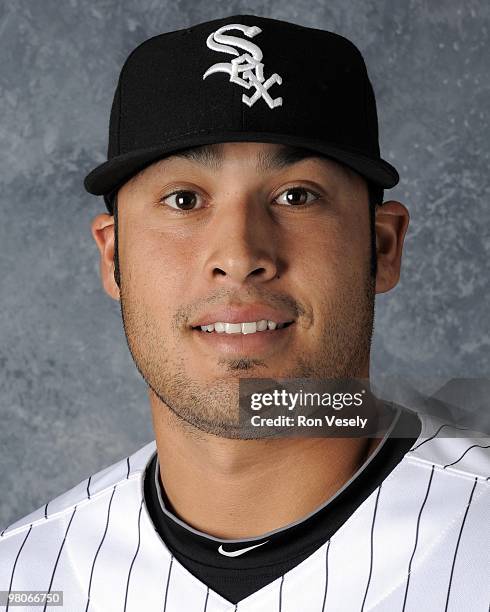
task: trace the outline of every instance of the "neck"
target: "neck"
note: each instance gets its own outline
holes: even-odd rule
[[[306,516],[337,492],[357,470],[380,442],[382,438],[286,438],[267,440],[242,440],[222,438],[193,429],[185,424],[150,390],[150,401],[162,482],[173,512],[185,522],[194,528],[213,536],[225,539],[251,538],[281,528]]]

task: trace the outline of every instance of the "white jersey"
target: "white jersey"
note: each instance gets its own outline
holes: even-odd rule
[[[488,438],[479,432],[464,431],[464,437],[448,438],[443,436],[460,428],[420,413],[422,428],[419,438],[384,481],[365,500],[325,544],[284,575],[234,605],[201,582],[175,559],[156,531],[143,500],[143,480],[145,469],[157,449],[154,440],[128,457],[103,470],[7,528],[0,537],[0,591],[63,591],[63,607],[46,606],[50,611],[77,612],[321,612],[401,612],[418,611],[488,612],[490,599],[490,495],[489,491],[490,457]],[[43,610],[39,607],[8,607],[12,610]]]

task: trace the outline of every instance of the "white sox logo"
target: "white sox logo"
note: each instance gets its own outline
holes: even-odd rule
[[[219,72],[224,72],[230,75],[230,82],[238,84],[246,89],[256,88],[252,96],[242,95],[242,101],[250,107],[260,98],[263,98],[271,109],[282,105],[282,97],[273,99],[267,90],[274,84],[282,84],[282,79],[276,72],[266,80],[263,73],[264,66],[262,62],[263,54],[260,48],[250,41],[237,37],[224,34],[230,30],[239,30],[249,38],[253,38],[263,30],[256,26],[247,26],[240,24],[232,24],[223,26],[207,37],[207,45],[210,49],[237,56],[228,63],[224,62],[212,65],[203,75],[203,80],[209,75]],[[240,54],[235,47],[246,52]]]

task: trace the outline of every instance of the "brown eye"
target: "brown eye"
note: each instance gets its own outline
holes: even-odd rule
[[[302,187],[291,187],[286,190],[280,194],[276,200],[280,203],[284,205],[294,206],[308,204],[313,200],[317,198],[316,194]]]
[[[161,199],[161,201],[166,203],[172,208],[185,211],[187,210],[191,210],[200,207],[196,205],[200,202],[200,197],[195,192],[182,190],[171,194]]]

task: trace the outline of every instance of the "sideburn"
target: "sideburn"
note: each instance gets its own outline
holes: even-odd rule
[[[119,259],[118,248],[118,223],[117,212],[118,208],[117,203],[117,194],[114,201],[113,209],[114,223],[115,228],[114,230],[115,234],[114,243],[114,278],[117,285],[121,290],[120,275]]]

